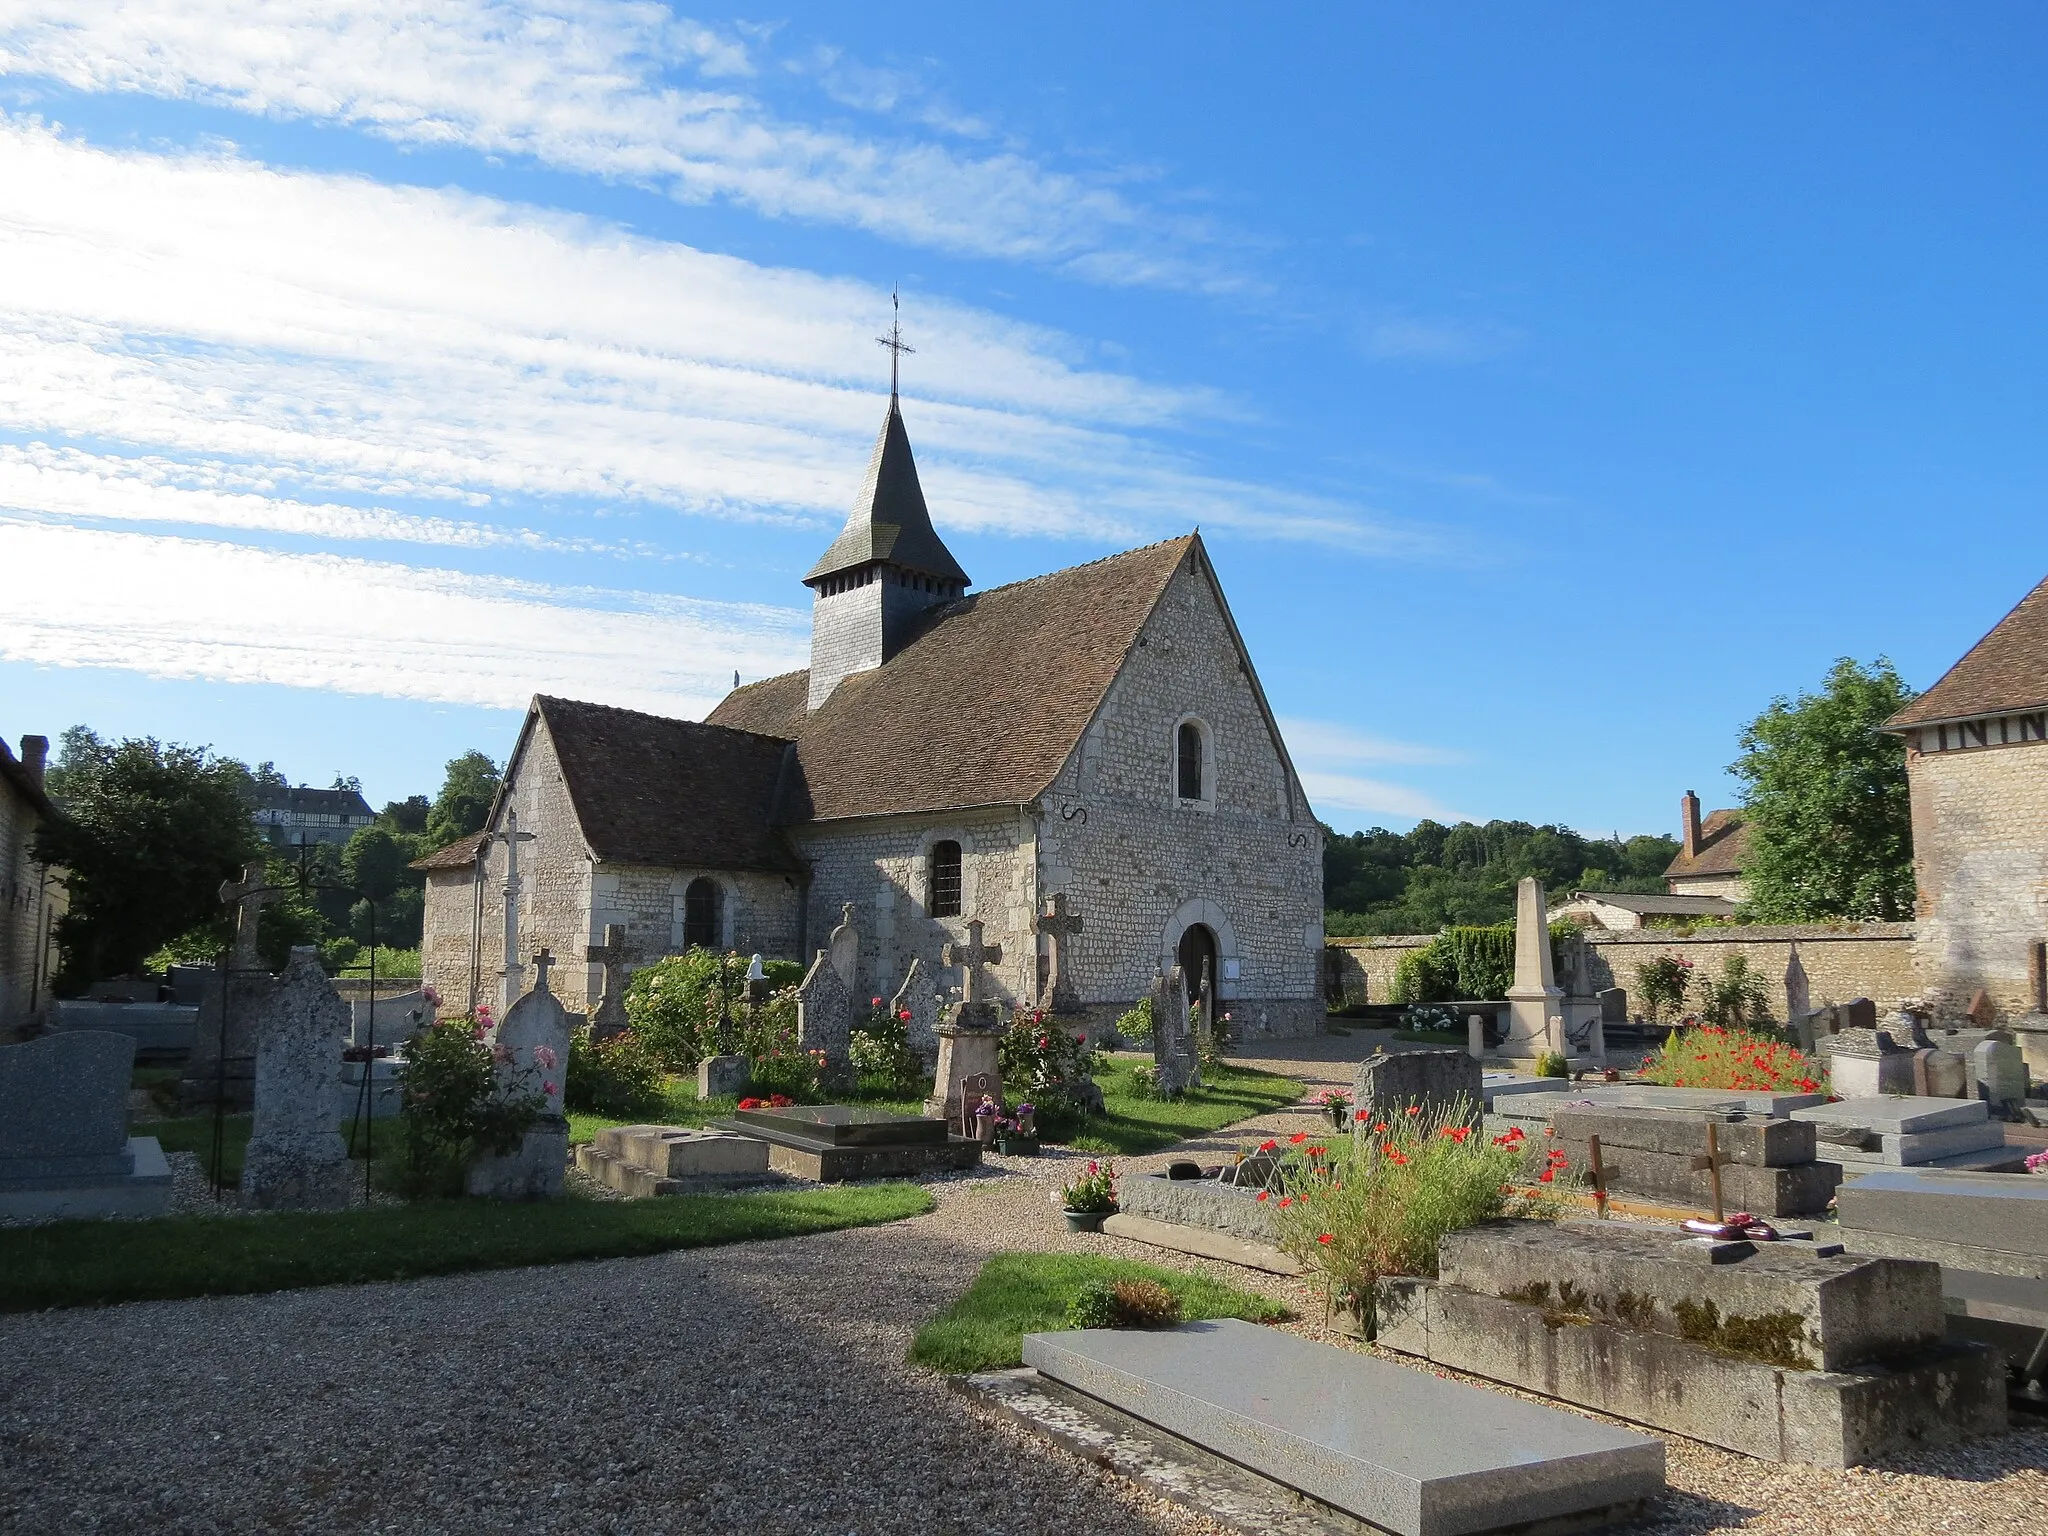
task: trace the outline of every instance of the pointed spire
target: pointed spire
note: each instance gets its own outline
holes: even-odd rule
[[[803,579],[807,585],[881,561],[943,582],[966,586],[969,580],[931,524],[897,397],[893,395],[874,448],[864,483],[842,532]]]

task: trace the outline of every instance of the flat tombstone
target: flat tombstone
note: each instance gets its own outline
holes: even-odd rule
[[[902,983],[891,1001],[892,1012],[900,1018],[907,1013],[909,1018],[904,1020],[907,1044],[922,1060],[930,1061],[935,1058],[938,1046],[937,1032],[941,1002],[935,985],[920,958],[913,958]]]
[[[1463,1050],[1428,1050],[1375,1055],[1359,1063],[1354,1079],[1354,1111],[1356,1124],[1364,1127],[1418,1105],[1425,1117],[1450,1112],[1454,1105],[1462,1105],[1465,1123],[1478,1126],[1483,1114],[1483,1071],[1479,1062]]]
[[[820,949],[798,990],[798,1042],[804,1050],[822,1050],[833,1064],[844,1064],[848,1059],[853,1019],[853,998],[829,952]]]
[[[264,1209],[332,1209],[346,1204],[349,1168],[346,1148],[336,1130],[333,1089],[340,1070],[341,1045],[348,1026],[348,1010],[319,965],[317,948],[303,946],[292,949],[290,962],[271,991],[256,1047],[253,1130],[245,1153],[241,1189],[246,1202]]]
[[[127,1144],[127,1106],[135,1044],[127,1035],[102,1031],[72,1031],[0,1048],[0,1170],[33,1164],[58,1174],[123,1173]]]
[[[1834,1036],[1830,1059],[1833,1090],[1844,1099],[1870,1098],[1888,1094],[1911,1094],[1914,1089],[1913,1052],[1900,1048],[1889,1033],[1871,1028],[1844,1028]]]

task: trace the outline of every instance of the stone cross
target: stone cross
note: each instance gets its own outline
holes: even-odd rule
[[[518,852],[520,843],[535,840],[533,834],[518,831],[516,809],[507,807],[503,829],[492,835],[492,840],[504,842],[507,850],[505,882],[503,888],[504,908],[503,967],[501,973],[501,1018],[508,1014],[518,997],[523,970],[518,961],[518,897],[519,893]]]
[[[238,905],[237,927],[229,963],[232,970],[254,970],[260,967],[257,943],[261,906],[280,900],[284,892],[268,883],[263,862],[259,860],[245,864],[241,881],[224,881],[218,890],[222,905]]]
[[[984,925],[978,918],[967,921],[968,941],[965,945],[948,943],[943,949],[942,964],[962,967],[961,997],[963,1009],[980,1001],[980,967],[985,964],[1000,964],[1003,957],[1000,944],[988,945],[983,943]]]
[[[1083,930],[1083,918],[1067,911],[1067,897],[1062,893],[1050,897],[1045,911],[1038,919],[1038,930],[1050,938],[1047,1000],[1054,1013],[1077,1013],[1081,1006],[1067,947],[1072,936]]]
[[[550,993],[548,978],[548,970],[557,963],[550,950],[544,947],[531,958],[536,973],[534,989],[535,993]]]
[[[586,959],[602,966],[601,996],[591,1018],[591,1034],[593,1039],[609,1038],[625,1031],[628,1026],[623,1005],[622,969],[626,954],[626,927],[612,922],[604,927],[605,943],[587,947]]]

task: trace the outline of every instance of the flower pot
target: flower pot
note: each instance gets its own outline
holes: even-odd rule
[[[1347,1106],[1334,1104],[1326,1107],[1326,1114],[1334,1130],[1342,1131],[1345,1127],[1347,1119]]]
[[[1099,1211],[1085,1212],[1068,1209],[1063,1212],[1069,1232],[1100,1232],[1106,1219],[1114,1211]]]

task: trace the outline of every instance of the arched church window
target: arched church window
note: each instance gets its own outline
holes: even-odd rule
[[[1206,799],[1205,744],[1201,727],[1195,721],[1184,721],[1179,725],[1177,735],[1177,777],[1179,798],[1186,800]]]
[[[708,878],[699,877],[691,882],[685,891],[685,915],[684,938],[685,947],[716,949],[721,945],[720,899],[721,893],[717,883]]]
[[[927,912],[932,917],[959,916],[962,908],[962,856],[960,844],[953,840],[940,840],[933,845],[930,858]]]

